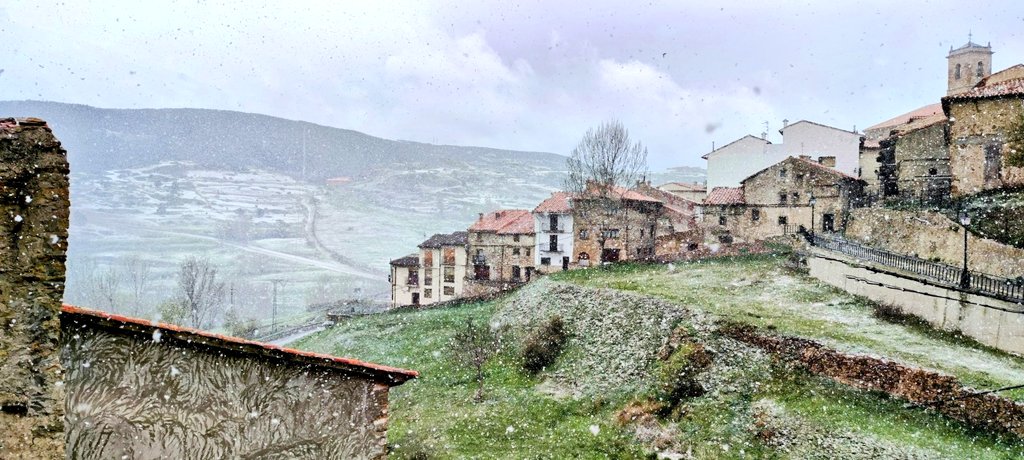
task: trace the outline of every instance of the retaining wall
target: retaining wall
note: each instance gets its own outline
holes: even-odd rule
[[[1024,354],[1024,305],[973,294],[958,289],[917,280],[914,275],[890,268],[862,262],[840,254],[812,247],[807,260],[811,276],[853,294],[863,296],[879,303],[895,306],[905,313],[920,317],[936,328],[960,332],[986,345],[1017,354]]]

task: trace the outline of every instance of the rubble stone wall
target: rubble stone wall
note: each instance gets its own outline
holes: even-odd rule
[[[920,406],[933,409],[947,416],[974,426],[1012,434],[1024,438],[1024,404],[991,394],[980,395],[963,385],[954,377],[912,367],[870,356],[845,354],[828,348],[814,341],[796,338],[764,335],[758,333],[751,327],[734,327],[726,331],[731,337],[763,349],[775,356],[801,365],[811,372],[854,387],[874,391],[880,391]]]
[[[59,315],[63,293],[69,212],[69,170],[65,151],[42,119],[0,119],[0,458],[64,458],[63,400],[61,366],[58,358],[59,340]]]
[[[861,208],[852,211],[850,224],[846,230],[846,237],[873,247],[957,266],[963,264],[963,230],[960,224],[939,213],[931,211],[902,211],[873,208]],[[968,238],[968,265],[971,270],[1002,277],[1011,278],[1024,275],[1024,250],[970,234]]]

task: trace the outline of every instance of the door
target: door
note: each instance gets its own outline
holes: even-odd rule
[[[613,249],[607,248],[602,251],[601,262],[615,262],[619,261],[620,253],[620,249]]]
[[[512,266],[512,281],[516,282],[520,281],[521,277],[521,268],[518,266]]]
[[[570,258],[568,256],[564,256],[563,258],[562,256],[562,270],[564,271],[568,270]]]
[[[822,217],[822,230],[826,232],[834,232],[834,214],[824,214]]]
[[[415,305],[419,305],[420,303],[420,294],[418,293],[412,293],[412,304]]]

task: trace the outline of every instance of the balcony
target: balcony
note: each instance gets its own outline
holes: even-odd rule
[[[551,226],[550,224],[546,225],[542,225],[541,232],[546,233],[566,233],[566,226],[564,225]]]
[[[559,247],[557,243],[549,243],[548,246],[548,252],[559,252]]]
[[[487,264],[487,260],[485,256],[481,255],[474,255],[472,258],[472,264],[475,265],[485,265]]]

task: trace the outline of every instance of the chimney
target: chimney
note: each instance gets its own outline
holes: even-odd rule
[[[484,217],[484,212],[483,214],[482,212],[478,214],[478,220],[481,221],[482,221]]]
[[[835,168],[836,164],[836,156],[823,156],[818,158],[818,163],[824,166]]]
[[[804,160],[811,160],[811,156],[809,155],[801,155],[798,157]]]
[[[789,121],[788,119],[784,119],[782,120],[783,126],[783,128],[787,127],[789,123]]]

